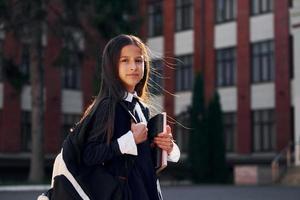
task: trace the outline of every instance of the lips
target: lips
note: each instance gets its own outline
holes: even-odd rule
[[[135,77],[140,75],[138,74],[127,74],[127,76],[131,77]]]

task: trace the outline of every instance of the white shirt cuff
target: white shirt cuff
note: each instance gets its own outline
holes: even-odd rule
[[[119,138],[117,140],[120,150],[122,154],[126,154],[137,155],[137,147],[135,143],[133,135],[131,131],[128,131],[128,132]]]
[[[178,161],[180,157],[180,152],[179,148],[176,143],[173,142],[173,148],[169,155],[168,156],[167,160],[171,162],[178,162]]]

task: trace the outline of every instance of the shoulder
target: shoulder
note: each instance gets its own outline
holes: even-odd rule
[[[110,104],[111,104],[109,99],[110,98],[106,97],[100,100],[98,101],[100,102],[95,103],[94,107],[95,106],[94,110],[95,109],[96,109],[95,111],[96,113],[107,112]]]

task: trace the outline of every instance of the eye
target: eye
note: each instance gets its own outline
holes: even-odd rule
[[[144,61],[142,59],[136,59],[136,61],[134,62],[141,63]]]
[[[121,59],[120,62],[125,63],[129,62],[128,61],[128,59]]]

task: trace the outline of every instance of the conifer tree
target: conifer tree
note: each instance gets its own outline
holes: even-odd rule
[[[224,136],[223,123],[222,116],[222,112],[220,102],[220,98],[217,92],[216,91],[212,99],[209,104],[207,112],[207,129],[209,136],[209,140],[211,145],[209,145],[210,149],[210,154],[211,154],[210,158],[211,168],[211,182],[214,183],[225,183],[227,179],[226,159],[225,157],[226,151],[225,153]]]
[[[209,181],[210,168],[207,160],[209,160],[209,138],[207,134],[205,123],[205,112],[204,91],[204,87],[203,78],[202,74],[197,74],[195,80],[194,88],[193,90],[192,105],[190,109],[191,124],[191,128],[192,128],[190,137],[189,142],[189,162],[191,170],[192,180],[196,183],[206,182]]]

